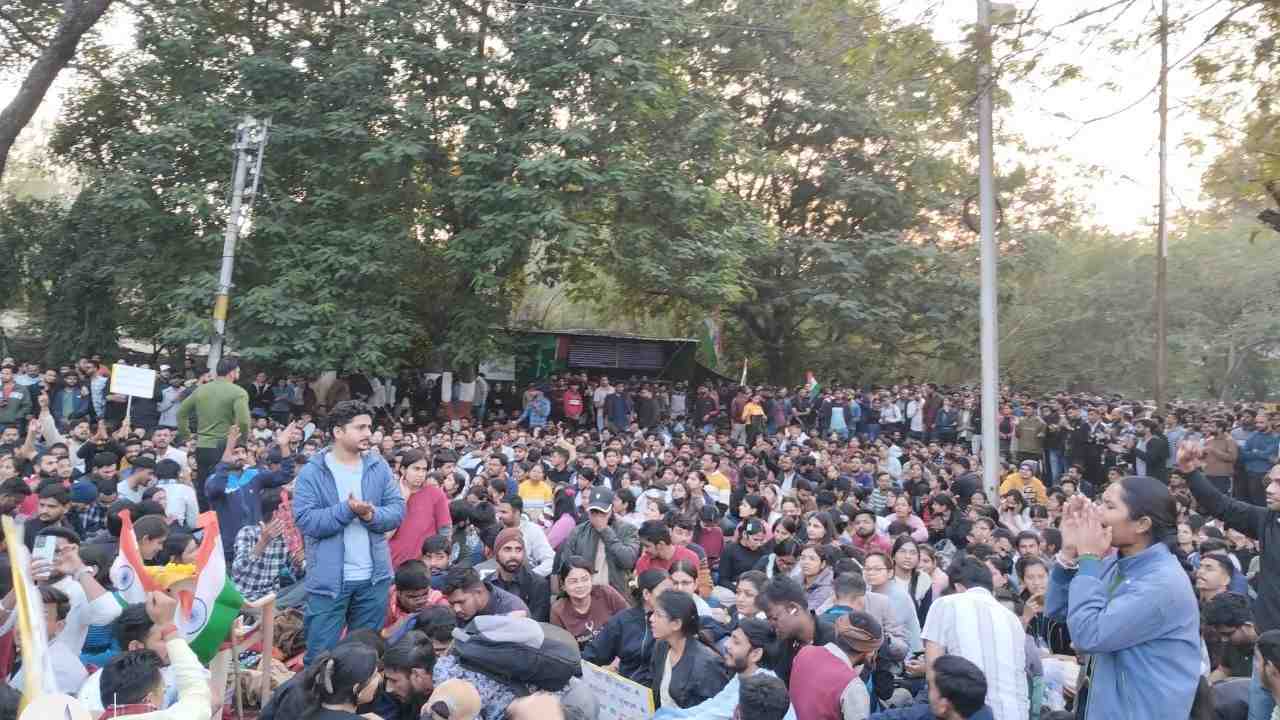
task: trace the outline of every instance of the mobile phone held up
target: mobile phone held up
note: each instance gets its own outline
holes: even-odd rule
[[[33,559],[43,560],[52,564],[56,554],[56,548],[57,538],[54,536],[36,536],[32,555]]]

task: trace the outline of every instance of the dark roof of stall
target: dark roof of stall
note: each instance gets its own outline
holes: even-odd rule
[[[505,332],[566,336],[604,338],[622,340],[692,344],[698,344],[700,340],[693,338],[679,338],[657,337],[635,334],[579,328],[554,330],[514,327],[502,328]]]

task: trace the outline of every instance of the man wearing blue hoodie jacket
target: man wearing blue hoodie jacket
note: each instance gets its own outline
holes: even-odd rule
[[[385,616],[393,574],[386,533],[400,525],[406,505],[391,470],[378,452],[369,452],[373,411],[362,401],[342,401],[329,414],[333,432],[333,445],[315,454],[300,473],[295,485],[294,511],[296,524],[304,540],[307,569],[305,588],[308,594],[306,663],[336,645],[344,627],[351,631],[363,628],[380,630]]]
[[[235,423],[228,428],[226,445],[222,456],[206,483],[204,488],[209,505],[217,513],[224,551],[228,564],[233,563],[236,537],[241,528],[263,521],[259,494],[264,490],[284,486],[293,479],[294,465],[293,453],[290,448],[293,426],[280,434],[280,446],[272,449],[266,468],[251,465],[247,449],[239,445],[240,429]]]
[[[1266,498],[1266,476],[1277,460],[1277,455],[1280,451],[1280,413],[1272,413],[1268,416],[1259,414],[1256,420],[1256,431],[1246,440],[1239,453],[1239,459],[1243,463],[1247,478],[1246,483],[1247,501],[1254,505],[1264,505]]]

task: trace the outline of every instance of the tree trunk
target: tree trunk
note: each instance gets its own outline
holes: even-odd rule
[[[74,58],[78,44],[85,33],[104,15],[113,0],[63,0],[64,11],[52,41],[47,47],[41,48],[39,57],[28,71],[15,97],[0,113],[0,178],[3,178],[8,156],[19,134],[31,120],[57,76]]]
[[[1226,372],[1222,380],[1222,384],[1219,397],[1219,402],[1224,403],[1228,403],[1232,400],[1234,384],[1234,378],[1246,354],[1238,352],[1236,347],[1232,344],[1228,348]]]

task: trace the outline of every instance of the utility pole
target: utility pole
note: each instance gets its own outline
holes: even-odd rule
[[[228,222],[225,233],[219,280],[212,316],[214,328],[208,359],[208,369],[214,372],[225,350],[226,324],[233,273],[235,250],[241,228],[243,215],[252,205],[260,179],[262,163],[269,130],[271,122],[269,118],[260,120],[246,115],[236,128],[236,138],[232,148],[234,152],[232,190]]]
[[[980,337],[982,389],[981,393],[983,485],[989,498],[997,491],[1001,469],[997,428],[999,423],[998,410],[999,375],[997,304],[997,248],[995,240],[996,211],[993,152],[992,47],[991,1],[977,0],[978,19],[976,29],[976,38],[979,59],[978,74],[980,226],[980,301],[981,333]]]
[[[1168,14],[1168,0],[1162,0],[1162,11],[1160,21],[1161,62],[1160,77],[1159,122],[1159,196],[1156,271],[1156,321],[1157,329],[1155,361],[1155,400],[1158,411],[1162,411],[1168,399],[1168,307],[1167,284],[1168,236],[1168,178],[1167,174],[1168,156],[1167,136],[1168,132],[1169,21]]]

